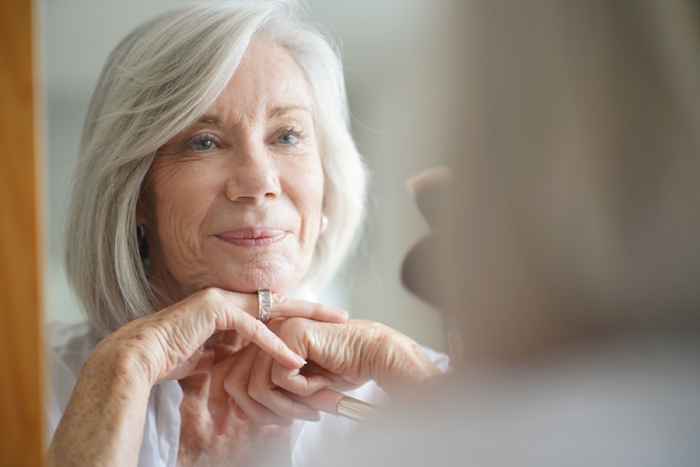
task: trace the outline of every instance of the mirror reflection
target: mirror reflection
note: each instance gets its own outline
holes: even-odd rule
[[[82,456],[121,465],[192,465],[204,460],[249,459],[263,443],[271,459],[303,463],[316,456],[321,438],[369,412],[391,385],[413,385],[435,376],[447,367],[440,318],[427,304],[404,289],[399,278],[405,251],[428,230],[405,184],[408,177],[443,160],[431,137],[430,98],[418,92],[430,75],[416,66],[414,54],[430,51],[437,12],[428,2],[309,2],[306,9],[294,2],[215,2],[197,5],[158,1],[101,5],[44,3],[43,37],[47,120],[48,201],[47,332],[50,378],[48,413],[51,459],[64,466]],[[77,453],[70,446],[77,442],[100,445],[100,453]],[[105,426],[104,412],[115,421]]]

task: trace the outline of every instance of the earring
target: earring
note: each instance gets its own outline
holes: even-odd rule
[[[148,245],[146,235],[146,229],[145,224],[137,224],[137,237],[139,253],[142,260],[146,262],[148,258]]]
[[[321,221],[320,232],[322,234],[326,231],[328,224],[328,219],[326,215],[322,215]]]

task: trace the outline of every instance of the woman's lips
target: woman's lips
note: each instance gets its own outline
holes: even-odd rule
[[[270,245],[278,242],[285,238],[287,234],[285,230],[263,227],[248,227],[220,233],[215,236],[228,243],[243,247],[261,247]]]

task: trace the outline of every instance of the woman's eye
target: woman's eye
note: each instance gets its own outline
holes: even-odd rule
[[[219,145],[216,139],[213,135],[207,134],[202,134],[194,137],[188,142],[188,146],[192,151],[199,152],[205,152],[217,149]]]
[[[300,142],[301,138],[301,133],[292,128],[289,128],[280,133],[277,139],[277,142],[284,145],[288,145],[292,146],[296,145]]]

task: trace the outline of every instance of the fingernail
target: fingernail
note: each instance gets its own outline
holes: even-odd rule
[[[295,360],[299,368],[300,368],[306,365],[307,363],[307,361],[303,358],[297,355],[295,355]]]

